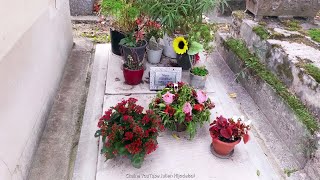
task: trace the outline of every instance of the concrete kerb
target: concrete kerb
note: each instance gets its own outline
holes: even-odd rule
[[[96,46],[96,50],[90,84],[86,107],[85,109],[83,121],[76,159],[75,164],[73,175],[72,179],[77,180],[95,180],[97,166],[97,162],[99,153],[98,144],[99,139],[94,137],[94,133],[97,129],[97,121],[102,114],[104,97],[105,86],[107,70],[108,62],[108,51],[110,44],[100,44]]]

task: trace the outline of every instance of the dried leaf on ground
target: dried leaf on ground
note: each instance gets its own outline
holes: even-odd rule
[[[180,137],[178,135],[174,134],[171,135],[175,138],[175,139],[180,140]]]
[[[237,98],[237,93],[230,93],[229,96],[231,98]]]

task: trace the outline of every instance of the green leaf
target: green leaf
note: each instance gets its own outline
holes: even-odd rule
[[[204,50],[203,45],[197,42],[193,41],[192,41],[188,51],[189,56],[190,55],[194,55]]]

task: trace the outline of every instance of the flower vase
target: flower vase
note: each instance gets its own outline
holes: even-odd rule
[[[186,123],[179,123],[177,122],[175,123],[176,129],[177,132],[181,132],[186,131],[187,127],[185,124]]]
[[[179,55],[177,57],[177,63],[181,68],[182,66],[182,70],[190,70],[192,66],[194,58],[194,55],[188,55],[186,52],[185,54]]]
[[[163,38],[164,44],[163,54],[167,57],[174,59],[178,58],[177,57],[177,54],[175,52],[172,43],[173,45],[173,38],[169,36],[166,33]]]

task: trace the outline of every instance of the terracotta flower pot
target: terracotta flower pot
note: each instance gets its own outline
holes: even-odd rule
[[[125,82],[129,85],[137,85],[141,83],[144,72],[144,68],[143,68],[139,70],[131,70],[127,68],[123,67],[123,72],[125,80]]]
[[[222,141],[217,138],[212,137],[212,147],[215,152],[219,155],[223,156],[227,156],[230,155],[235,146],[239,143],[240,143],[241,139],[238,140],[234,142],[229,143],[225,142]]]

